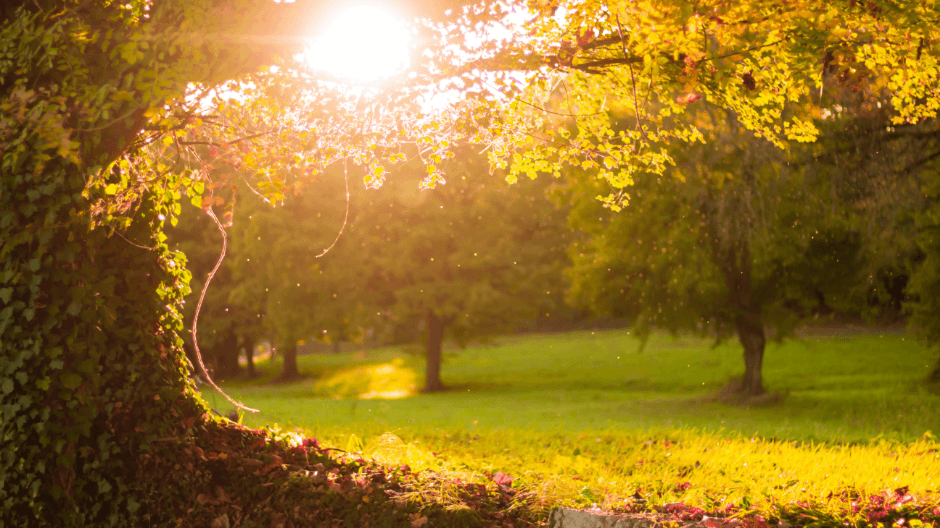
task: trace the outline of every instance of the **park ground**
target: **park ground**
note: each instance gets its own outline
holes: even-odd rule
[[[302,381],[272,385],[278,362],[260,362],[261,378],[223,383],[224,391],[261,412],[240,417],[249,428],[270,427],[318,439],[324,444],[390,465],[408,464],[414,471],[433,470],[467,482],[491,483],[498,472],[507,475],[532,507],[546,514],[552,506],[599,507],[620,511],[667,511],[678,508],[689,519],[696,514],[753,517],[773,523],[864,526],[940,526],[940,442],[940,399],[922,383],[938,354],[897,329],[844,329],[813,332],[767,348],[764,371],[766,387],[783,398],[768,405],[747,406],[722,404],[713,397],[742,369],[741,349],[734,341],[715,346],[712,341],[690,336],[652,335],[645,347],[627,330],[503,337],[488,344],[447,350],[442,375],[448,392],[421,394],[423,360],[403,347],[301,356]],[[205,401],[223,414],[232,410],[220,396],[206,392]]]

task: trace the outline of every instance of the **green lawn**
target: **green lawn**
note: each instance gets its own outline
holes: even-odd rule
[[[938,354],[904,335],[856,334],[804,339],[769,345],[765,359],[764,380],[768,389],[788,393],[783,402],[769,407],[742,408],[710,402],[708,398],[743,368],[740,347],[733,342],[713,348],[710,341],[689,337],[652,336],[643,352],[628,331],[588,332],[551,335],[530,335],[499,339],[495,344],[448,351],[442,377],[452,390],[439,394],[420,394],[422,360],[396,349],[301,357],[301,369],[309,378],[289,385],[269,385],[277,365],[262,364],[267,377],[251,382],[228,382],[222,386],[232,396],[262,411],[243,419],[251,427],[275,424],[345,449],[361,449],[375,458],[464,474],[472,479],[501,470],[545,503],[597,503],[614,508],[638,490],[654,504],[679,500],[711,510],[730,503],[770,512],[774,506],[798,500],[830,513],[841,508],[819,498],[829,491],[851,489],[867,495],[908,485],[913,493],[933,494],[940,484],[940,460],[930,430],[940,434],[940,397],[927,392],[921,382]],[[225,413],[222,398],[209,395],[206,401]]]

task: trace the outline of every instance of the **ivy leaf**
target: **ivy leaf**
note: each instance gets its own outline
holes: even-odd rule
[[[81,385],[82,379],[78,374],[72,373],[65,373],[60,376],[61,384],[66,388],[72,390],[76,388]]]

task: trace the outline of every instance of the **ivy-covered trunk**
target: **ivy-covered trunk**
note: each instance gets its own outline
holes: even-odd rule
[[[440,378],[440,373],[442,358],[442,350],[443,338],[446,321],[437,315],[433,310],[429,310],[427,314],[428,332],[428,338],[426,350],[426,380],[425,391],[430,392],[436,392],[445,389]]]
[[[184,422],[192,426],[203,411],[193,398],[185,372],[185,355],[175,330],[180,327],[176,307],[185,287],[178,267],[160,239],[159,202],[150,195],[141,200],[128,228],[91,227],[92,201],[104,195],[102,190],[88,189],[80,167],[55,156],[49,162],[26,158],[19,166],[43,166],[40,172],[19,171],[5,154],[0,179],[0,377],[0,525],[106,525],[136,519],[143,524],[152,512],[140,508],[149,492],[137,473],[139,458],[163,438],[185,432]],[[45,152],[36,146],[37,157]]]

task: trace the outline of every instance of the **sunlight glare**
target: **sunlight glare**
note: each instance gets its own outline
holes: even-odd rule
[[[408,66],[409,62],[408,52],[410,39],[404,21],[382,6],[371,4],[362,4],[343,8],[336,17],[305,51],[304,59],[311,68],[327,72],[338,77],[356,81],[371,81],[392,75]]]

